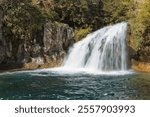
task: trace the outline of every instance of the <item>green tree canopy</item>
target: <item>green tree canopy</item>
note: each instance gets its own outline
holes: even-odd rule
[[[30,0],[8,0],[3,4],[1,5],[4,15],[3,19],[5,27],[8,30],[15,35],[19,36],[19,37],[27,35],[27,33],[34,31],[32,30],[37,30],[42,28],[43,24],[45,23],[45,19],[46,19],[43,14],[42,14],[38,8],[31,4],[33,2]]]

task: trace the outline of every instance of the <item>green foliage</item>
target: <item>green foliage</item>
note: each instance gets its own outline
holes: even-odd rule
[[[102,26],[103,25],[102,14],[102,4],[101,0],[69,0],[56,0],[55,4],[57,4],[53,7],[56,9],[57,16],[56,19],[57,21],[69,24],[70,26],[75,28],[76,27],[82,27],[86,25],[91,26],[94,28],[92,29],[96,29]]]
[[[2,7],[4,15],[3,19],[4,23],[4,30],[5,28],[7,33],[7,30],[18,38],[20,38],[31,35],[29,34],[31,33],[35,30],[41,30],[45,22],[45,18],[42,13],[41,13],[39,9],[32,5],[32,2],[29,0],[17,0],[15,1],[11,0],[7,0],[3,5],[2,3]]]
[[[150,42],[150,31],[149,33],[150,27],[150,0],[143,0],[144,2],[132,0],[7,0],[0,6],[2,9],[4,14],[3,21],[3,26],[4,34],[7,36],[19,39],[25,38],[28,39],[32,38],[35,32],[39,30],[43,30],[44,25],[47,20],[51,20],[56,23],[64,23],[68,24],[75,29],[75,36],[77,41],[84,37],[89,33],[102,27],[106,25],[111,24],[117,23],[123,21],[128,21],[129,25],[131,31],[129,36],[130,38],[129,43],[135,50],[139,50],[139,48],[142,48]]]
[[[76,41],[78,41],[87,36],[87,34],[91,33],[92,30],[91,27],[86,27],[88,28],[80,28],[75,30],[75,37]]]
[[[133,47],[137,50],[144,47],[141,46],[144,46],[147,42],[148,41],[149,43],[150,37],[149,31],[150,29],[150,9],[149,5],[150,7],[150,1],[148,0],[143,1],[145,2],[139,3],[138,7],[138,11],[135,13],[135,17],[131,19],[131,29],[132,35],[131,35],[133,39],[132,43],[130,44],[134,45]]]
[[[103,0],[104,8],[103,6],[105,22],[107,24],[117,23],[122,21],[126,21],[132,17],[132,13],[135,8],[133,0]]]
[[[44,16],[48,19],[49,19],[53,20],[56,14],[54,8],[54,0],[32,0],[32,4],[38,8],[41,12],[43,16]]]

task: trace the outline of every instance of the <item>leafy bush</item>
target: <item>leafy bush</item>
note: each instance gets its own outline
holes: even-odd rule
[[[91,33],[92,30],[91,27],[86,27],[88,28],[80,28],[75,30],[75,37],[76,41],[78,41],[87,36],[87,34]]]

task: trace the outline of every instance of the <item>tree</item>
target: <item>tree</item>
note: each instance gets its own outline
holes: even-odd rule
[[[11,34],[15,36],[15,39],[20,39],[31,38],[32,36],[32,32],[37,31],[35,30],[40,30],[42,29],[45,22],[46,18],[37,7],[33,5],[31,0],[7,0],[6,2],[1,5],[1,6],[3,10],[4,15],[3,19],[4,23],[4,29],[6,32],[7,33]]]
[[[92,26],[93,28],[93,30],[95,30],[103,25],[102,14],[102,4],[101,0],[75,0],[77,1],[71,0],[56,0],[55,3],[54,9],[56,9],[57,16],[56,20],[61,22],[69,24],[70,26],[75,28],[77,27]]]
[[[106,24],[117,23],[122,21],[126,21],[130,19],[132,16],[133,18],[132,13],[133,12],[135,8],[134,4],[134,0],[102,0],[104,6],[103,9],[105,14],[104,15],[106,16],[104,16]]]
[[[150,31],[149,33],[150,27],[150,1],[148,0],[146,0],[143,2],[138,3],[137,8],[137,9],[134,14],[134,18],[131,19],[131,30],[132,34],[131,36],[133,39],[132,44],[135,49],[138,50],[141,48],[142,48],[150,42]]]

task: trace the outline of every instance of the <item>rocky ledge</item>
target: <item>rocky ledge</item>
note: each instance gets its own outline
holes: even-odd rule
[[[14,40],[12,39],[4,38],[2,32],[2,24],[0,21],[0,70],[15,69],[19,69],[21,68],[26,69],[43,68],[60,66],[61,65],[69,47],[75,42],[74,37],[74,32],[72,28],[71,28],[66,24],[59,23],[55,22],[48,21],[43,28],[43,30],[35,32],[34,37],[27,39]]]
[[[135,61],[131,62],[134,63],[132,65],[132,69],[137,71],[144,72],[150,72],[150,63],[145,62],[141,62],[133,60]]]

